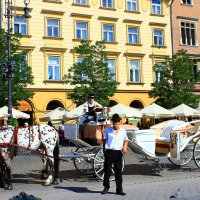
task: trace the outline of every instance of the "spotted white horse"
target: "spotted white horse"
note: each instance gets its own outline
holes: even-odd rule
[[[58,134],[56,130],[52,127],[48,125],[40,124],[42,125],[35,125],[30,127],[22,128],[17,129],[13,127],[9,127],[5,129],[0,130],[0,165],[1,163],[0,175],[1,181],[4,188],[9,190],[13,188],[12,182],[11,165],[11,160],[13,156],[17,147],[17,153],[29,150],[35,153],[40,152],[43,156],[43,162],[42,177],[46,179],[44,185],[47,186],[53,183],[57,183],[57,179],[59,174],[59,151]]]

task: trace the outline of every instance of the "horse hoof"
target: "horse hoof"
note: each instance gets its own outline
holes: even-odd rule
[[[5,190],[12,190],[13,188],[13,186],[11,185],[6,185],[5,188]]]
[[[42,174],[41,177],[42,180],[44,180],[48,178],[48,175],[46,174]]]
[[[59,184],[57,180],[56,179],[53,183],[53,185],[58,185]]]
[[[45,181],[44,186],[50,186],[52,184],[48,183],[46,183]]]
[[[47,175],[45,178],[45,176],[41,176],[41,180],[43,180],[47,179]]]

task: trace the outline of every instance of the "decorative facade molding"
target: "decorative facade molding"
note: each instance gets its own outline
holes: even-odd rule
[[[77,13],[71,13],[72,18],[73,17],[77,17],[91,19],[92,17],[92,15],[85,14]]]
[[[125,55],[123,56],[130,57],[144,57],[146,55],[142,53],[131,53],[127,52],[123,54]]]
[[[122,21],[125,23],[127,23],[140,24],[144,21],[137,20],[125,19]]]
[[[67,48],[63,48],[49,47],[41,47],[40,50],[44,52],[63,52],[63,53],[67,51]]]
[[[60,0],[43,0],[43,2],[51,3],[60,4],[64,3]]]
[[[107,17],[103,16],[99,16],[98,19],[101,20],[108,21],[112,21],[117,22],[119,18]]]
[[[164,23],[161,23],[153,22],[149,22],[149,25],[152,26],[157,26],[164,27],[168,24]]]
[[[59,15],[63,15],[66,13],[62,11],[58,11],[50,10],[42,9],[41,12],[43,14],[50,14]]]

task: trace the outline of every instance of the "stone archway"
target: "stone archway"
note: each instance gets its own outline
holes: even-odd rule
[[[143,103],[142,102],[138,100],[135,100],[130,103],[130,107],[131,107],[139,109],[143,109],[144,107]]]
[[[18,109],[19,110],[26,113],[30,115],[30,119],[18,119],[19,125],[19,126],[23,126],[25,122],[28,122],[29,125],[32,125],[35,117],[34,116],[35,112],[34,114],[34,107],[31,101],[27,100],[24,100],[19,102],[20,106],[19,104]]]
[[[60,101],[54,100],[52,101],[50,101],[47,105],[46,110],[53,110],[59,107],[65,108],[64,107],[64,106]]]

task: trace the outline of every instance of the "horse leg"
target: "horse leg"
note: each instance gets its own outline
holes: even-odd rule
[[[57,178],[59,178],[59,166],[60,162],[59,157],[59,142],[57,141],[54,147],[53,151],[52,152],[52,148],[47,149],[47,155],[51,156],[49,157],[48,158],[49,174],[48,178],[46,180],[44,185],[47,186],[52,184],[52,183],[56,185],[57,183],[58,185],[58,181]]]
[[[4,168],[2,159],[0,157],[0,187],[3,187],[4,189],[4,177],[3,179],[4,175]]]
[[[48,166],[49,168],[49,172],[48,177],[45,181],[44,186],[50,186],[53,182],[54,173],[54,169],[53,165],[54,167],[54,162],[52,158],[48,158],[47,161]]]
[[[5,180],[4,184],[4,188],[7,190],[9,190],[13,189],[12,181],[11,176],[11,168],[7,166],[5,166],[4,175],[4,180]]]
[[[54,171],[53,184],[56,185],[58,184],[59,172],[60,161],[59,156],[59,142],[57,141],[56,145],[53,152],[54,158]]]
[[[1,170],[1,175],[2,183],[3,187],[7,190],[9,190],[13,189],[12,181],[11,168],[11,158],[10,160],[9,155],[7,158],[7,156],[2,159]]]
[[[41,179],[47,179],[48,175],[48,158],[43,156],[41,158],[43,162],[43,166],[42,170]]]

